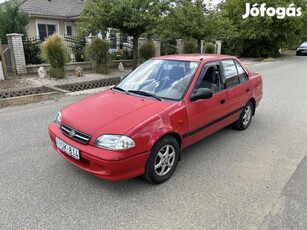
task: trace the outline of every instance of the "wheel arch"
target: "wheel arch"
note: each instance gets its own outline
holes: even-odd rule
[[[171,136],[171,137],[175,138],[179,145],[179,161],[181,158],[182,142],[182,138],[181,137],[178,133],[174,132],[168,132],[170,133],[165,133],[165,134],[156,139],[155,144],[154,142],[153,146],[160,140],[167,136]]]
[[[249,100],[253,105],[253,110],[252,115],[254,116],[255,115],[256,105],[256,100],[254,98],[250,98],[250,100]]]

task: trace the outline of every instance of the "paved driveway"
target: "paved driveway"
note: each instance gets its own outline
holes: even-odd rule
[[[0,110],[0,203],[0,229],[303,229],[307,229],[306,193],[307,155],[307,98],[307,57],[293,57],[285,60],[269,63],[249,64],[250,69],[261,72],[264,80],[264,98],[248,130],[241,132],[226,128],[185,150],[175,173],[168,182],[158,186],[151,185],[139,178],[121,182],[106,182],[80,170],[64,160],[52,149],[47,132],[47,126],[60,108],[84,96],[62,98],[58,101],[52,101]]]

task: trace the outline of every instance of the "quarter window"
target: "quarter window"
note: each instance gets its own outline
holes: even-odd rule
[[[248,76],[242,66],[236,61],[235,62],[238,72],[240,82],[244,82],[248,80],[249,79]]]

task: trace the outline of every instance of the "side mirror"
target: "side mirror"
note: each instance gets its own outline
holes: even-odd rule
[[[195,91],[197,92],[194,92],[191,96],[191,101],[195,101],[201,99],[207,99],[212,97],[213,93],[211,89],[207,88],[200,88]]]

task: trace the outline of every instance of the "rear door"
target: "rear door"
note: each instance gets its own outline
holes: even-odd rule
[[[223,69],[223,76],[224,86],[229,102],[229,113],[234,115],[233,118],[235,120],[239,118],[239,115],[245,106],[251,95],[251,91],[249,79],[248,75],[238,61],[234,59],[221,60],[221,64]]]
[[[219,62],[212,62],[204,65],[196,83],[194,87],[194,91],[202,87],[210,88],[214,91],[212,98],[206,99],[202,99],[195,101],[189,100],[186,104],[187,113],[188,117],[188,133],[183,136],[187,145],[189,145],[209,135],[219,129],[223,128],[225,125],[225,119],[227,119],[228,109],[228,102],[227,93],[224,88],[223,84],[221,84],[221,68]],[[209,71],[215,73],[215,81],[211,85],[207,84],[205,87],[204,81],[207,81]]]

